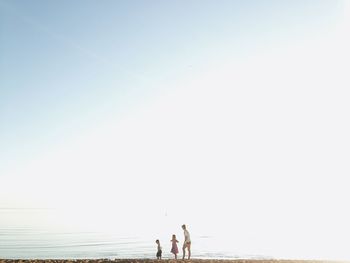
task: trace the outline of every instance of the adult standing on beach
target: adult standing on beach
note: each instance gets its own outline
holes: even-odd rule
[[[187,247],[188,251],[188,259],[190,259],[191,255],[191,241],[189,232],[186,228],[186,225],[184,224],[183,223],[182,228],[184,231],[184,236],[183,253],[183,259],[185,259],[185,250]]]

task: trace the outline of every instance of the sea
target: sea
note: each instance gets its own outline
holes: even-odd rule
[[[132,228],[125,221],[118,231],[114,229],[109,231],[104,228],[104,230],[80,227],[68,226],[67,221],[61,225],[57,222],[59,218],[56,210],[46,209],[6,208],[0,209],[0,258],[5,259],[60,259],[103,258],[107,259],[122,258],[155,258],[156,250],[156,245],[155,240],[160,239],[163,252],[163,258],[171,258],[175,257],[170,253],[171,246],[170,241],[172,232],[164,234],[158,235],[151,229],[137,233],[137,231],[127,231]],[[223,249],[219,237],[208,235],[202,235],[191,232],[191,237],[193,245],[192,250],[192,258],[224,259],[251,258],[266,258],[266,256],[256,255],[240,255],[235,252],[228,249]],[[183,234],[179,226],[177,238],[179,241],[180,258],[181,256],[181,244],[183,241]],[[118,219],[115,219],[115,225],[119,224]],[[57,223],[55,225],[51,224],[53,220]]]

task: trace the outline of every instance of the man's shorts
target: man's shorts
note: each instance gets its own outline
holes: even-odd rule
[[[187,248],[185,247],[190,248],[191,246],[191,242],[186,242],[183,244],[183,248]]]

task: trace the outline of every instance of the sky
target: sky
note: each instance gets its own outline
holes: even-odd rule
[[[139,224],[140,228],[157,227],[166,214],[176,226],[186,221],[196,233],[207,232],[222,237],[223,246],[235,246],[238,250],[284,257],[350,259],[347,243],[350,235],[347,180],[350,170],[349,79],[350,1],[311,0],[295,1],[194,1],[79,1],[0,0],[0,185],[0,208],[58,208],[61,215],[73,213],[78,225],[87,214],[105,213],[111,221],[93,227],[111,229],[117,217],[121,224],[132,224],[137,216],[150,213],[151,219]],[[88,228],[100,221],[97,216],[84,221]],[[3,219],[0,223],[5,225],[14,221]]]

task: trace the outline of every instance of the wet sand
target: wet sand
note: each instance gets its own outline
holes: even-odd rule
[[[0,259],[0,263],[326,263],[324,262],[341,263],[350,262],[350,261],[338,261],[316,260],[273,260],[275,259],[268,260],[264,259],[260,260],[252,259],[223,260],[215,259],[198,259],[184,260],[164,259],[160,260],[152,259],[116,259],[112,260],[108,259],[87,259],[65,260],[55,260],[51,259],[43,260],[18,260]]]

